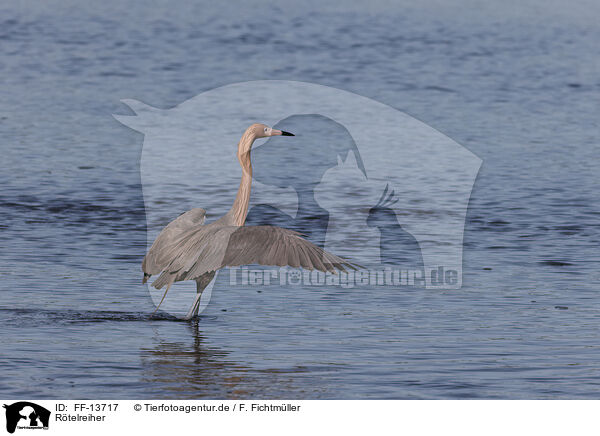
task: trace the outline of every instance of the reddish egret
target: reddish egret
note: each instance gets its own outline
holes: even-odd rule
[[[273,226],[244,226],[249,204],[252,176],[252,168],[250,154],[255,139],[276,136],[295,136],[291,133],[271,128],[262,124],[253,124],[244,133],[239,141],[237,156],[242,169],[241,182],[234,202],[230,210],[223,216],[214,222],[204,225],[205,209],[195,208],[186,212],[170,223],[161,231],[143,260],[142,267],[144,274],[144,284],[151,275],[160,274],[152,284],[157,289],[166,288],[158,309],[172,284],[177,281],[195,280],[197,284],[197,293],[194,302],[185,319],[189,319],[198,315],[200,298],[204,289],[213,279],[216,271],[227,266],[238,266],[252,264],[299,267],[326,272],[346,271],[345,267],[356,269],[353,264],[318,247],[305,239],[298,233],[284,228]]]

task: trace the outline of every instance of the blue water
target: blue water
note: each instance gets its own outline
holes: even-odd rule
[[[217,7],[193,2],[57,2],[0,5],[0,290],[1,353],[0,392],[7,398],[273,398],[307,399],[598,398],[600,384],[599,281],[600,204],[599,175],[600,30],[594,20],[600,9],[590,1],[567,7],[558,2],[528,1],[501,7],[483,6],[464,0],[451,5],[377,2],[298,6],[291,2]],[[150,319],[154,307],[141,278],[140,264],[146,249],[146,223],[139,169],[143,136],[114,121],[113,113],[130,114],[118,100],[130,97],[166,109],[213,87],[254,79],[300,80],[338,87],[386,103],[419,119],[457,141],[484,160],[473,190],[465,228],[464,286],[461,290],[337,289],[267,287],[227,290],[226,281],[216,286],[211,303],[197,323],[185,323],[164,315]]]

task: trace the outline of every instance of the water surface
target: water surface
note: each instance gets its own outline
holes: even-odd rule
[[[1,390],[6,398],[232,398],[348,399],[367,398],[598,398],[600,375],[598,245],[600,241],[598,176],[599,31],[592,18],[598,16],[597,6],[583,3],[567,11],[565,6],[546,7],[544,2],[526,2],[517,8],[473,7],[467,0],[452,7],[373,4],[365,11],[359,3],[322,8],[289,4],[230,7],[240,13],[225,13],[207,4],[185,2],[176,7],[162,3],[111,2],[93,3],[0,6],[0,176]],[[184,323],[166,315],[150,318],[154,308],[141,278],[140,265],[146,246],[146,222],[138,169],[143,137],[113,120],[111,113],[130,114],[118,100],[131,97],[166,109],[213,87],[253,79],[301,80],[337,87],[376,99],[415,116],[470,149],[484,161],[473,191],[465,229],[464,287],[460,290],[329,289],[268,286],[228,289],[225,277],[217,286],[210,305],[197,323]]]

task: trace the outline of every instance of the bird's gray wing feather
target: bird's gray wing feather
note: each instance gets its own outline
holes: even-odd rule
[[[315,269],[324,272],[346,271],[345,266],[356,270],[356,266],[349,262],[320,248],[302,237],[299,233],[283,228],[272,226],[248,226],[240,227],[230,236],[222,267],[227,266],[237,266],[251,264],[300,267],[311,270]]]
[[[162,273],[153,283],[154,288],[159,289],[176,281],[189,280],[194,279],[208,272],[218,270],[221,266],[230,235],[239,227],[227,226],[220,226],[209,224],[209,225],[191,229],[179,235],[174,243],[168,246],[162,254],[162,258],[169,259],[161,269]]]
[[[146,255],[142,263],[142,267],[145,277],[144,283],[150,275],[160,273],[170,260],[165,254],[169,247],[176,243],[181,235],[185,232],[191,229],[198,228],[204,224],[206,211],[201,208],[194,208],[182,214],[166,226],[157,237]]]
[[[236,266],[252,264],[299,267],[326,272],[346,271],[346,268],[356,269],[355,265],[339,257],[325,251],[300,236],[297,232],[273,226],[225,226],[209,224],[198,228],[193,228],[179,235],[174,243],[168,246],[162,254],[162,258],[170,260],[161,268],[161,275],[152,283],[157,290],[176,281],[196,279],[204,274],[229,266]]]

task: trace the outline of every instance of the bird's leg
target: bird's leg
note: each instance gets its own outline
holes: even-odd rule
[[[200,301],[203,289],[198,289],[197,292],[194,302],[184,319],[186,320],[190,320],[194,317],[198,316]]]
[[[203,290],[201,290],[201,291],[197,293],[196,301],[194,311],[194,315],[192,316],[197,317],[199,314],[199,310],[201,297]]]
[[[159,309],[167,294],[171,286],[171,284],[169,284],[166,289],[164,293],[162,298],[159,303],[152,315],[156,314],[156,313]]]
[[[197,294],[195,298],[194,302],[192,306],[184,319],[189,320],[193,318],[198,316],[199,312],[200,302],[201,296],[204,290],[210,283],[213,279],[215,275],[215,270],[210,272],[206,273],[196,279],[197,289]]]

